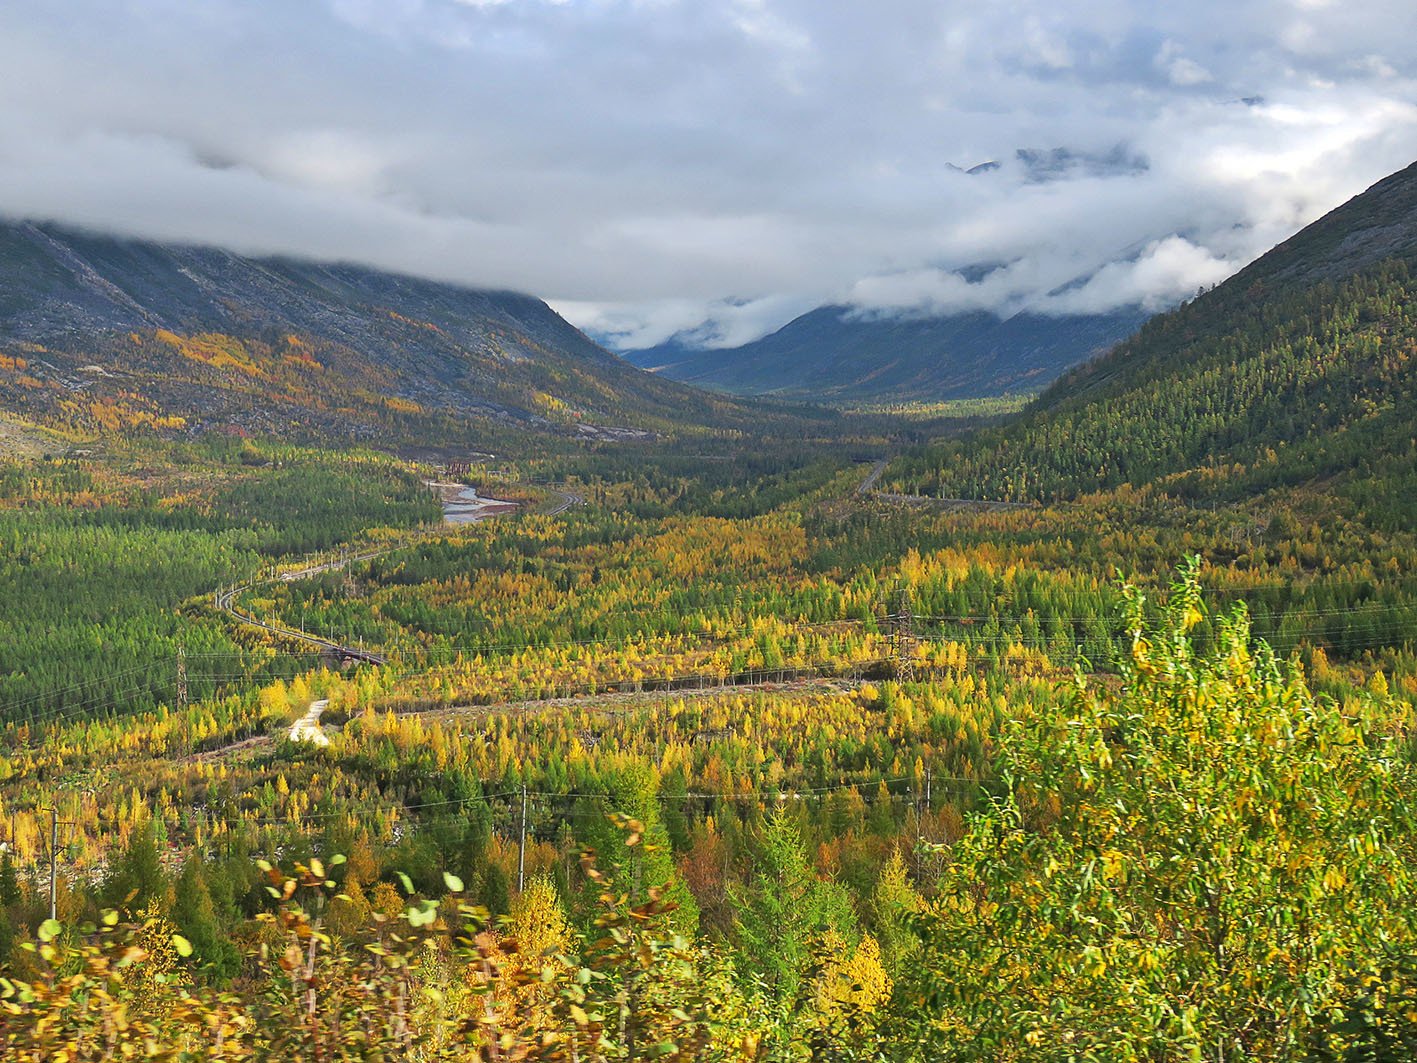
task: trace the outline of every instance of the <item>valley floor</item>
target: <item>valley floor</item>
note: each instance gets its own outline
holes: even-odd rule
[[[1091,1043],[1100,1054],[1246,1038],[1252,1058],[1291,1058],[1328,1036],[1318,1023],[1268,1018],[1315,939],[1270,931],[1297,911],[1354,957],[1377,925],[1404,942],[1409,896],[1404,846],[1405,788],[1368,784],[1410,772],[1417,544],[1407,532],[1376,533],[1338,512],[1311,524],[1310,499],[1213,508],[1134,491],[1052,506],[904,499],[877,489],[895,463],[858,461],[859,443],[707,462],[656,446],[526,470],[487,465],[468,476],[480,495],[517,503],[494,520],[448,522],[463,487],[377,454],[317,455],[247,443],[30,463],[9,480],[0,522],[3,645],[0,888],[11,982],[56,985],[37,944],[124,1001],[163,1044],[187,1044],[165,989],[103,982],[111,951],[135,939],[177,973],[203,1023],[232,991],[251,1051],[325,1043],[362,984],[421,1003],[364,1029],[405,1058],[461,1058],[494,1040],[524,1047],[651,1035],[721,1059],[806,1058],[824,1044],[839,1058],[970,1059],[976,1030],[1012,1044],[1037,1028],[1050,1044]],[[1183,851],[1192,828],[1231,838],[1249,823],[1235,882],[1270,881],[1274,853],[1304,853],[1291,884],[1223,899],[1245,913],[1225,940],[1246,959],[1230,971],[1188,952],[1210,909],[1186,907],[1214,871],[1204,854],[1161,866],[1148,854]],[[301,961],[320,987],[301,1010],[280,1000],[265,944],[317,941]],[[1161,1014],[1185,981],[1202,1001],[1230,999],[1236,979],[1267,988],[1242,1020],[1206,1002],[1190,1036]],[[0,1023],[0,1043],[31,1045],[45,1006],[28,1001]],[[1345,970],[1306,968],[1306,991],[1355,1009]],[[1319,825],[1282,790],[1294,770],[1342,817]],[[63,825],[54,924],[46,923],[49,807]],[[1215,814],[1198,822],[1147,789],[1165,781]],[[1046,1022],[1031,1009],[1046,985],[1076,985]],[[1123,993],[1141,994],[1126,1021],[1094,1019]],[[1166,716],[1190,704],[1244,706],[1194,721]],[[662,1004],[625,1011],[625,978]],[[1300,750],[1269,742],[1286,727],[1317,736]],[[63,592],[76,573],[98,598],[94,609]],[[1251,786],[1278,818],[1248,819]],[[1344,902],[1337,879],[1381,886]],[[1134,948],[1141,925],[1162,934],[1151,952]],[[1185,733],[1210,773],[1167,737]],[[1374,841],[1351,848],[1360,820]],[[1115,578],[1131,572],[1145,603]]]

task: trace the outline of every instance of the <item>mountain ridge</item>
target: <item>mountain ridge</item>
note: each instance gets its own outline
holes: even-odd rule
[[[1398,526],[1417,518],[1417,437],[1412,433],[1412,411],[1417,404],[1417,291],[1417,163],[1344,203],[1209,292],[1149,322],[1106,356],[1067,373],[1009,424],[908,456],[892,471],[892,483],[929,494],[1025,501],[1064,499],[1130,485],[1176,496],[1248,502],[1269,492],[1316,489],[1351,506],[1379,526]]]
[[[1144,364],[1148,334],[1183,319],[1188,328],[1210,330],[1214,325],[1204,319],[1237,313],[1241,304],[1258,305],[1278,292],[1293,291],[1325,281],[1341,281],[1388,259],[1417,264],[1417,166],[1416,162],[1378,181],[1279,244],[1214,288],[1170,312],[1151,319],[1131,342],[1120,344],[1105,357],[1079,364],[1038,397],[1037,408],[1041,410],[1066,403],[1079,394],[1095,393],[1123,368]]]
[[[0,399],[6,406],[53,421],[84,424],[104,421],[104,406],[135,422],[229,427],[244,431],[284,433],[306,429],[368,436],[393,431],[393,422],[411,415],[446,424],[473,419],[571,430],[608,421],[652,430],[677,420],[704,421],[745,416],[732,405],[634,369],[601,347],[534,296],[503,290],[469,288],[346,264],[327,264],[285,257],[252,258],[219,248],[161,243],[84,231],[55,223],[0,222]]]
[[[949,315],[866,316],[848,307],[831,305],[812,310],[763,338],[736,348],[702,350],[675,342],[621,354],[630,362],[676,380],[739,395],[773,395],[838,403],[905,399],[946,400],[1038,391],[1075,363],[1104,351],[1134,331],[1148,315],[1136,307],[1105,314],[1055,317],[1025,311],[1003,319],[983,309]]]

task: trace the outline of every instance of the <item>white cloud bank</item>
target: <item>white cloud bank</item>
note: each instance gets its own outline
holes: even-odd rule
[[[153,237],[362,262],[477,285],[521,288],[547,298],[576,322],[632,347],[680,335],[717,347],[745,342],[819,303],[848,301],[870,312],[1034,309],[1052,313],[1095,312],[1134,302],[1157,308],[1212,284],[1341,201],[1417,157],[1417,9],[1406,0],[1374,0],[1358,8],[1283,0],[1171,5],[1095,0],[1062,9],[1038,0],[876,0],[270,0],[70,0],[9,0],[0,18],[0,211]]]

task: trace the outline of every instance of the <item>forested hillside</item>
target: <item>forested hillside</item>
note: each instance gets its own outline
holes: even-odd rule
[[[436,500],[406,469],[371,451],[342,454],[256,447],[219,436],[195,444],[113,445],[109,460],[40,459],[24,464],[0,464],[0,709],[10,721],[128,710],[173,702],[178,648],[188,653],[192,696],[210,696],[222,680],[241,674],[246,654],[223,623],[192,605],[283,556],[330,548],[377,526],[401,527],[441,518]]]
[[[1417,2],[816,3],[784,0],[0,1],[0,1063],[1417,1063],[1417,162],[1294,232],[1417,146]]]
[[[1417,255],[1417,168],[1410,168],[1380,183],[1288,241],[1218,288],[1171,313],[1153,319],[1111,354],[1066,376],[1013,424],[967,443],[950,444],[912,455],[893,471],[898,485],[932,495],[1019,500],[1069,497],[1122,484],[1153,484],[1171,496],[1250,499],[1272,488],[1312,485],[1342,497],[1380,526],[1410,523],[1417,450],[1411,430],[1417,347],[1411,311]]]

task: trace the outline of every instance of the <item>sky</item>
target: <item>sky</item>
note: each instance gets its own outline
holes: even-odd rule
[[[1417,6],[1409,0],[1172,0],[398,0],[4,0],[0,19],[0,213],[152,238],[355,262],[482,287],[514,288],[541,296],[578,325],[623,349],[679,339],[708,347],[746,343],[816,305],[844,304],[865,315],[995,312],[1094,313],[1135,304],[1158,310],[1215,283],[1374,181],[1417,160]]]

